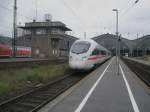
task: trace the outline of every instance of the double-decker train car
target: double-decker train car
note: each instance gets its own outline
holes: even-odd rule
[[[70,50],[69,55],[69,65],[71,69],[82,70],[89,70],[91,69],[98,64],[102,63],[105,60],[111,57],[111,52],[109,51],[105,48],[94,41],[89,39],[90,40],[79,40],[75,41]]]
[[[16,46],[16,57],[31,57],[31,48],[29,47],[20,46]]]
[[[0,45],[0,57],[10,57],[12,53],[12,51],[9,46],[1,44]]]
[[[31,48],[29,47],[20,46],[16,46],[15,48],[16,50],[15,51],[16,57],[31,57]],[[2,58],[8,57],[12,57],[13,53],[13,51],[12,47],[6,45],[0,44],[0,58],[4,57]]]

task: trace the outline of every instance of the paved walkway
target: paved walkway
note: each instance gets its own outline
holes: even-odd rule
[[[104,64],[95,71],[92,73],[87,77],[81,81],[75,86],[60,96],[55,100],[47,105],[42,109],[38,112],[150,112],[150,105],[149,107],[150,101],[150,90],[137,78],[135,74],[132,73],[124,63],[120,61],[120,64],[119,69],[120,67],[119,75],[117,75],[117,71],[116,58],[112,58],[112,59]]]

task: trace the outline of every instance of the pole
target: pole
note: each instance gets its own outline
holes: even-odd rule
[[[136,53],[136,57],[138,57],[138,46],[136,50],[137,52]],[[138,32],[137,34],[137,41],[138,39]]]
[[[125,48],[123,46],[123,56],[125,56]]]
[[[14,8],[13,21],[13,57],[16,57],[16,44],[17,30],[17,0],[14,0]]]
[[[119,50],[121,49],[119,49],[119,33],[118,33],[118,10],[117,9],[113,9],[113,11],[115,11],[116,12],[116,37],[117,39],[116,39],[116,63],[117,63],[117,73],[119,75],[119,58],[118,55],[121,54],[119,53],[120,52]],[[118,52],[119,51],[119,52]]]
[[[116,11],[117,15],[117,30],[116,30],[118,42],[118,54],[117,58],[118,56],[118,61],[117,66],[118,64],[118,69],[117,73],[119,76],[119,65],[120,61],[119,63],[120,59],[120,43],[121,39],[120,41],[121,37],[120,39],[121,35],[119,37],[118,26],[118,10]]]
[[[38,8],[37,10],[38,5],[37,7],[38,3],[37,0],[36,1],[36,15],[35,19],[37,22],[38,16],[37,18],[38,14]]]
[[[86,39],[86,32],[84,32],[84,39]]]

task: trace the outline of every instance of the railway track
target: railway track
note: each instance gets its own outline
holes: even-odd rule
[[[46,104],[54,99],[63,92],[72,86],[85,77],[90,73],[88,72],[74,72],[69,75],[63,76],[65,77],[60,78],[53,82],[35,90],[28,92],[19,96],[6,101],[2,103],[0,103],[0,112],[35,112],[37,111]],[[98,67],[103,64],[110,59],[105,59],[101,64],[96,67]]]
[[[0,61],[0,70],[9,69],[13,69],[18,68],[16,69],[26,67],[31,67],[35,65],[39,65],[54,64],[59,64],[66,63],[69,61],[66,59],[55,59],[51,60],[45,59],[38,59],[40,60],[36,59],[28,59],[30,60],[26,59],[27,60],[23,59],[25,60],[21,60],[17,61],[19,60],[14,61],[16,60],[10,61]]]
[[[60,94],[82,79],[82,78],[86,76],[86,75],[82,73],[82,76],[81,73],[72,73],[74,74],[64,76],[64,77],[43,87],[37,89],[33,91],[26,93],[15,98],[9,100],[0,104],[0,112],[35,112],[43,106],[55,98]]]
[[[150,66],[139,63],[125,58],[122,58],[122,59],[126,64],[139,78],[143,80],[146,85],[150,87]]]

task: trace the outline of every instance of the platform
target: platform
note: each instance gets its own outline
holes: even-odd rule
[[[84,79],[80,81],[77,85],[74,86],[44,107],[38,112],[150,112],[150,90],[147,86],[143,84],[141,80],[121,61],[120,62],[119,70],[119,74],[117,74],[117,67],[116,58],[112,58],[112,59],[101,66],[96,70],[89,75]]]

